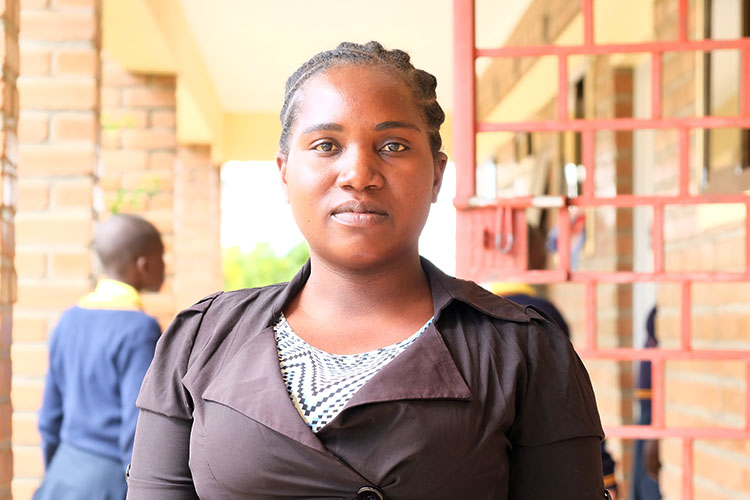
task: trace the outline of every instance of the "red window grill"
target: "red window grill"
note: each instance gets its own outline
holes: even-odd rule
[[[682,494],[684,499],[693,500],[693,444],[696,439],[750,440],[750,350],[695,349],[691,344],[691,292],[694,282],[750,282],[750,196],[742,194],[691,194],[689,188],[689,150],[691,129],[711,129],[731,127],[750,128],[750,38],[727,40],[689,40],[688,35],[688,0],[678,0],[678,36],[676,40],[641,43],[596,44],[594,40],[593,0],[581,0],[584,33],[582,44],[571,46],[548,45],[519,46],[485,49],[475,47],[475,6],[473,0],[454,0],[454,64],[455,80],[453,153],[457,168],[457,275],[480,280],[494,269],[503,269],[504,278],[536,283],[581,283],[585,288],[585,343],[579,354],[585,359],[620,361],[650,360],[652,364],[652,422],[650,426],[627,425],[606,427],[606,436],[630,439],[678,438],[682,441]],[[528,196],[479,201],[475,196],[476,134],[480,132],[581,132],[582,160],[589,174],[585,177],[581,196],[570,198],[562,196]],[[679,192],[669,196],[646,196],[626,194],[603,198],[594,195],[595,133],[600,130],[635,131],[641,129],[677,129],[679,136]],[[681,334],[679,348],[644,349],[624,348],[598,348],[597,343],[597,285],[601,283],[631,284],[636,282],[675,283],[681,286],[680,313]],[[667,205],[695,205],[699,204],[742,204],[745,208],[744,233],[744,272],[682,272],[664,270],[664,212]],[[654,258],[653,272],[618,271],[608,272],[571,270],[569,207],[598,207],[602,206],[629,207],[645,206],[653,209],[652,249]],[[577,55],[604,55],[616,53],[647,53],[651,60],[651,118],[571,119],[568,113],[568,58]],[[500,123],[477,122],[475,107],[475,60],[480,57],[530,57],[553,56],[557,58],[558,76],[555,120]],[[665,363],[670,360],[741,361],[744,367],[745,428],[707,427],[669,427],[665,425]],[[714,51],[733,48],[741,54],[739,115],[730,117],[712,116],[675,118],[662,116],[662,55],[667,52]],[[558,209],[558,242],[560,267],[555,270],[527,270],[525,238],[522,233],[512,231],[524,224],[523,209],[531,207],[554,207]],[[516,251],[506,255],[500,250],[514,244]]]

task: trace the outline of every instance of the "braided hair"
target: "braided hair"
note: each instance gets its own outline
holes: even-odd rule
[[[363,45],[344,41],[335,49],[318,53],[298,68],[286,82],[284,102],[280,115],[282,130],[279,143],[281,153],[287,157],[289,150],[289,138],[298,112],[299,104],[295,99],[296,94],[309,78],[331,67],[344,64],[380,66],[400,74],[412,90],[416,105],[421,111],[426,124],[429,142],[433,156],[437,155],[443,145],[439,130],[445,118],[445,114],[436,98],[437,79],[431,74],[415,68],[410,61],[410,56],[405,52],[397,49],[387,50],[378,42],[372,41]]]

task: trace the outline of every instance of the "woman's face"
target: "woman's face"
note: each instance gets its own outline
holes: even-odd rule
[[[442,152],[433,157],[429,144],[426,125],[407,85],[400,77],[384,68],[352,65],[343,65],[328,69],[308,80],[296,95],[298,110],[290,137],[288,156],[276,155],[283,185],[297,223],[309,244],[312,255],[332,265],[361,270],[369,267],[418,255],[418,239],[429,212],[430,204],[437,199],[447,158]]]

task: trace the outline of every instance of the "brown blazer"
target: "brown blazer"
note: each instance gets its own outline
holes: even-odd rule
[[[211,295],[178,315],[161,340],[137,402],[141,410],[129,480],[128,500],[317,498],[322,499],[521,499],[554,498],[558,500],[603,499],[599,443],[603,434],[589,377],[566,337],[534,308],[524,308],[490,293],[473,283],[449,277],[423,259],[433,296],[435,320],[408,349],[387,365],[355,394],[340,414],[315,435],[305,423],[290,400],[280,371],[272,325],[287,302],[298,293],[309,275],[309,262],[290,283]]]

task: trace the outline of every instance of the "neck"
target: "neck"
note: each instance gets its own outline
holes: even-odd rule
[[[119,281],[127,284],[133,287],[139,292],[141,292],[141,287],[137,280],[131,278],[127,276],[121,276],[120,274],[116,273],[109,272],[105,270],[102,274],[102,277],[108,279]]]
[[[292,309],[302,308],[307,311],[315,311],[322,317],[348,317],[354,310],[359,315],[381,315],[391,313],[402,313],[412,305],[429,303],[431,308],[431,296],[428,281],[417,256],[373,270],[354,270],[337,268],[311,255],[311,274],[300,294],[290,305]]]

